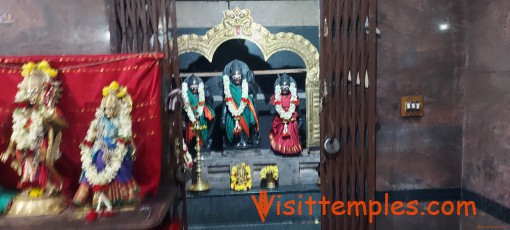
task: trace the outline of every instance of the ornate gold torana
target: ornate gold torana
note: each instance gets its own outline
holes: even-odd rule
[[[241,9],[236,7],[234,10],[224,10],[224,17],[221,24],[216,25],[202,36],[194,34],[188,34],[180,36],[177,39],[179,54],[191,52],[200,54],[211,62],[217,48],[223,43],[229,40],[236,39],[245,39],[250,41],[257,45],[262,52],[266,61],[275,53],[282,51],[290,51],[295,53],[302,58],[306,67],[306,106],[307,128],[307,143],[308,147],[314,147],[319,146],[320,134],[320,114],[319,77],[319,53],[316,47],[311,44],[309,40],[300,35],[282,32],[274,34],[259,24],[253,22],[249,9]]]

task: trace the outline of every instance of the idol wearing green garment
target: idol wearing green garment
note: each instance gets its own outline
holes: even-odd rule
[[[234,60],[225,67],[224,75],[220,79],[219,86],[223,89],[225,105],[224,103],[221,125],[222,130],[225,134],[224,143],[224,148],[247,148],[260,145],[259,126],[257,113],[253,99],[256,95],[257,89],[253,80],[253,73],[244,62],[238,60]]]
[[[214,128],[214,121],[215,115],[214,111],[210,105],[212,104],[212,98],[208,89],[205,88],[204,83],[199,77],[192,75],[184,80],[181,86],[181,92],[184,106],[183,109],[185,119],[186,139],[186,144],[192,148],[190,149],[195,149],[193,146],[192,141],[196,141],[195,136],[198,128],[200,131],[200,146],[206,150],[210,150],[212,143],[211,135]]]

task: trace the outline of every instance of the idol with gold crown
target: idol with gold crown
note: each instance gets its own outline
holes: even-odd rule
[[[12,168],[17,171],[21,178],[17,187],[23,191],[15,199],[8,213],[10,215],[29,216],[59,214],[65,206],[65,199],[59,195],[63,185],[62,177],[54,167],[54,162],[60,157],[61,153],[59,148],[62,136],[62,131],[67,125],[56,105],[60,95],[60,82],[55,80],[58,71],[52,68],[46,60],[38,63],[29,62],[23,65],[21,74],[24,78],[18,85],[18,90],[14,99],[16,106],[13,112],[13,130],[7,150],[1,154],[1,160],[5,163],[10,157],[14,158],[11,164]]]
[[[132,108],[132,100],[125,87],[121,86],[115,81],[103,89],[103,98],[99,107],[96,111],[95,118],[91,123],[86,135],[85,139],[80,146],[81,150],[82,172],[79,188],[74,197],[73,202],[77,205],[84,205],[88,198],[92,197],[92,209],[86,217],[86,221],[92,221],[96,219],[100,216],[107,217],[114,214],[113,208],[123,205],[135,203],[138,199],[138,187],[133,177],[132,173],[136,150],[133,142],[131,112]]]

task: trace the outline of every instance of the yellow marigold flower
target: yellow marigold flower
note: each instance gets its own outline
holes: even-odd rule
[[[54,77],[58,74],[58,71],[55,69],[51,68],[51,67],[48,62],[49,61],[43,60],[37,64],[37,68],[41,71],[47,74],[51,77],[53,78]]]
[[[103,87],[102,93],[104,97],[108,96],[109,92],[109,87],[105,87],[104,89]]]
[[[37,68],[41,70],[44,70],[50,68],[49,62],[45,60],[42,61],[37,64]]]
[[[30,190],[29,196],[33,198],[35,197],[39,197],[43,195],[44,190],[40,188],[34,188]]]
[[[29,62],[25,64],[22,67],[22,71],[21,75],[24,77],[25,77],[29,76],[30,72],[35,68],[35,63],[31,62]]]
[[[23,77],[28,77],[31,71],[25,70],[23,70],[21,74]]]
[[[270,174],[272,174],[272,177],[277,180],[278,178],[278,167],[275,165],[270,165],[263,168],[262,168],[260,176],[261,176],[261,180],[267,179],[267,175]]]
[[[127,90],[124,86],[119,92],[117,95],[117,97],[121,98],[125,96],[127,92]]]
[[[49,76],[53,78],[54,77],[58,74],[58,71],[54,69],[50,69],[52,68],[49,69],[44,72],[48,73]]]
[[[118,82],[114,81],[112,82],[111,82],[110,86],[109,84],[110,89],[117,90],[119,89],[119,85]]]

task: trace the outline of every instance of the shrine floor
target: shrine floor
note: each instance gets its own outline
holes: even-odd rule
[[[277,155],[266,149],[242,150],[204,153],[202,159],[203,178],[212,186],[209,191],[198,193],[187,193],[188,218],[189,229],[289,229],[321,229],[321,205],[314,205],[312,215],[308,215],[308,207],[304,202],[310,197],[316,201],[320,200],[320,188],[316,183],[318,176],[316,169],[319,161],[319,154],[315,151],[305,151],[299,156],[290,157]],[[442,215],[434,216],[407,216],[381,215],[376,217],[376,229],[380,230],[393,229],[405,229],[420,230],[437,229],[441,230],[462,229],[510,229],[509,221],[501,221],[508,219],[506,210],[501,211],[497,208],[491,208],[492,203],[471,193],[457,188],[451,189],[434,189],[399,191],[377,191],[377,200],[383,202],[385,193],[389,193],[393,201],[402,201],[419,200],[419,210],[425,210],[429,201],[458,201],[462,199],[475,200],[477,205],[477,215],[468,217],[455,215],[449,216]],[[261,190],[260,173],[261,169],[267,165],[277,165],[280,172],[279,187],[267,191],[268,200],[275,197],[264,222],[261,221],[254,199],[259,203]],[[230,170],[232,166],[245,161],[251,167],[253,186],[252,190],[241,192],[230,191]],[[277,215],[277,204],[281,206],[281,212],[285,211],[284,203],[291,200],[301,201],[303,206],[301,215]]]

